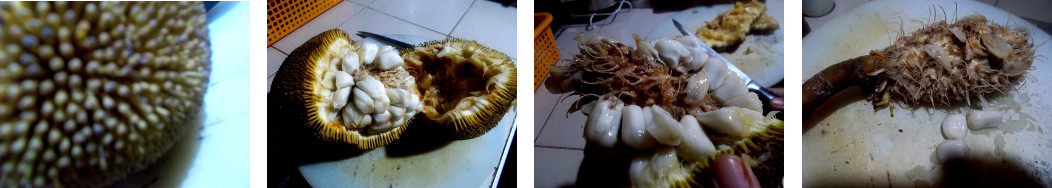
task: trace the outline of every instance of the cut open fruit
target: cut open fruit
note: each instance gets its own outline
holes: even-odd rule
[[[449,133],[452,139],[468,139],[480,136],[492,129],[510,108],[516,99],[516,70],[514,62],[505,54],[472,41],[457,39],[447,39],[447,40],[428,42],[403,51],[402,56],[414,74],[418,79],[419,92],[423,94],[424,109],[422,113],[435,124],[440,126]]]
[[[270,99],[281,121],[276,130],[298,131],[284,134],[308,135],[308,139],[327,143],[348,144],[359,150],[367,150],[387,145],[400,137],[401,133],[415,121],[422,126],[437,125],[452,139],[468,139],[480,136],[496,126],[515,100],[515,67],[510,58],[495,50],[484,47],[473,41],[454,39],[425,43],[399,52],[389,46],[379,46],[369,43],[355,43],[342,30],[334,29],[325,32],[309,40],[291,53],[276,74],[273,82]]]

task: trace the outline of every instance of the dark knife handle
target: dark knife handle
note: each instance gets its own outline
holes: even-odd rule
[[[764,113],[772,111],[773,107],[771,103],[773,99],[781,97],[774,93],[754,81],[748,83],[747,87],[750,92],[756,93],[764,106]]]

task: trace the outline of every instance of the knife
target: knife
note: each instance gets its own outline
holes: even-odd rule
[[[362,31],[358,31],[357,35],[364,38],[372,38],[383,43],[390,45],[395,48],[399,50],[410,48],[414,45],[394,39],[381,35],[369,32]]]
[[[728,69],[739,77],[745,82],[748,89],[751,92],[757,93],[757,94],[763,102],[764,106],[765,112],[770,111],[771,107],[772,107],[771,102],[774,99],[779,97],[752,79],[733,64],[718,53],[709,46],[703,42],[699,43],[707,52],[710,57],[716,57],[726,63]],[[681,33],[681,34],[697,38],[697,36],[690,32],[682,25],[677,20],[673,19],[672,20],[673,23]]]

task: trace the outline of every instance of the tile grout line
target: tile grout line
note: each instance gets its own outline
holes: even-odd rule
[[[438,33],[441,35],[445,35],[440,32],[430,28],[420,25],[404,19],[398,17],[384,12],[379,10],[377,10],[367,6],[367,7],[364,8],[370,9],[372,10],[391,17],[396,19],[399,20],[403,21],[412,25],[420,27],[433,32]]]
[[[368,6],[359,4],[360,3],[350,2],[349,0],[345,0],[345,1],[354,5],[360,5],[363,7],[359,9],[358,8],[357,12],[352,13],[351,15],[345,18],[336,24],[335,23],[336,26],[332,29],[340,28],[338,27],[342,25],[345,23],[355,16],[359,14],[366,8],[368,8]]]
[[[584,149],[572,148],[568,147],[552,146],[535,145],[534,147],[537,148],[553,149],[570,150],[580,151],[584,151]]]
[[[554,110],[559,103],[560,103],[560,99],[557,98],[555,104],[553,104],[553,106],[549,111],[548,116],[544,119],[544,123],[542,125],[540,132],[538,132],[534,141],[536,145],[536,143],[539,138],[540,134],[544,132],[542,131],[547,127],[547,123],[551,117],[552,113],[554,113]],[[560,93],[559,98],[563,98],[565,94],[561,94]]]
[[[555,106],[553,103],[553,107],[549,110],[548,115],[543,121],[541,125],[541,127],[536,134],[534,139],[535,145],[539,138],[539,137],[545,128],[549,118],[551,117],[551,114],[554,110]],[[537,95],[535,91],[535,96]],[[558,102],[554,103],[557,104],[558,104]],[[536,122],[535,123],[536,125]]]
[[[276,50],[277,51],[278,51],[284,55],[288,56],[288,53],[281,50],[277,48],[272,46],[268,46],[268,48],[272,48]]]
[[[273,43],[276,44],[287,38],[291,34],[301,29],[306,25],[312,22],[313,21],[317,20],[324,14],[330,11],[335,11],[334,7],[335,8],[339,3],[337,3],[337,5],[334,5],[324,12],[313,18],[291,32],[277,41]],[[330,28],[328,29],[333,29],[338,28],[338,26],[345,22],[350,18],[357,14],[357,13],[358,12],[354,13],[350,16],[345,18],[341,21],[336,24],[336,27]],[[284,53],[287,55],[288,53],[280,50],[272,44],[267,47],[271,47],[278,50],[279,51]],[[356,5],[360,5],[360,4],[345,0],[340,2],[347,2]]]
[[[456,24],[454,24],[454,26],[449,32],[448,34],[451,38],[452,36],[452,32],[456,30],[456,29],[463,20],[466,15],[474,6],[477,1],[478,0],[474,0],[468,7],[458,20]]]

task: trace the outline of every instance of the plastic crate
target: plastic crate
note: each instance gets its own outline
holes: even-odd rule
[[[340,2],[340,0],[295,1],[285,0],[267,0],[267,32],[268,46],[274,43],[306,23]]]
[[[551,30],[550,25],[553,19],[552,15],[549,13],[535,13],[534,17],[535,33],[535,42],[534,46],[535,58],[534,73],[535,77],[534,81],[535,85],[535,91],[542,83],[549,73],[551,66],[558,62],[559,56],[558,48],[555,42],[555,38]]]

